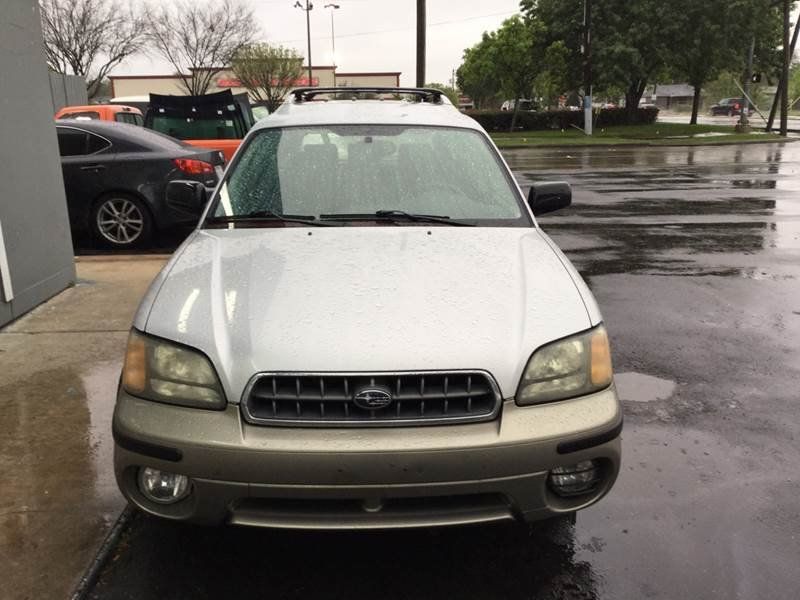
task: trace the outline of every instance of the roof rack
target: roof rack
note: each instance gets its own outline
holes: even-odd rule
[[[302,102],[311,100],[315,96],[325,94],[350,94],[361,93],[414,95],[423,101],[428,101],[434,103],[441,103],[443,94],[440,90],[427,88],[378,87],[359,87],[308,87],[296,88],[291,92],[296,102]]]

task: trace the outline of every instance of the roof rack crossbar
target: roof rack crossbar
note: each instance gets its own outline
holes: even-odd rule
[[[434,103],[441,103],[443,94],[440,90],[427,88],[380,87],[366,87],[358,86],[356,87],[308,87],[296,88],[291,92],[296,102],[302,102],[310,100],[315,96],[325,94],[361,94],[365,93],[384,94],[395,94],[412,95],[424,100],[430,101]]]

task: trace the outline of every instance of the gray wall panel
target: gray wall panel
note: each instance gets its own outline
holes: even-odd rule
[[[0,115],[24,115],[24,118],[0,120],[0,166],[0,216],[14,297],[10,303],[0,298],[0,324],[18,316],[56,293],[75,280],[74,261],[53,114],[50,80],[43,55],[38,6],[35,0],[3,0],[3,9],[0,18],[0,81],[14,81],[14,85],[2,85],[0,97]]]

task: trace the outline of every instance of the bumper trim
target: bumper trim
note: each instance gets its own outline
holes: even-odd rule
[[[143,455],[162,460],[173,462],[180,462],[183,457],[183,453],[178,449],[142,441],[136,439],[120,431],[115,422],[112,426],[112,435],[116,444],[127,451]]]
[[[604,444],[617,438],[621,434],[623,427],[624,419],[621,418],[618,424],[611,429],[601,433],[592,436],[559,443],[556,451],[560,454],[569,454]]]

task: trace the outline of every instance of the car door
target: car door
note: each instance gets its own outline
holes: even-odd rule
[[[102,194],[107,187],[107,171],[114,157],[111,141],[103,137],[73,126],[57,126],[57,132],[68,211],[73,232],[82,232],[87,228],[89,213],[93,201]]]

